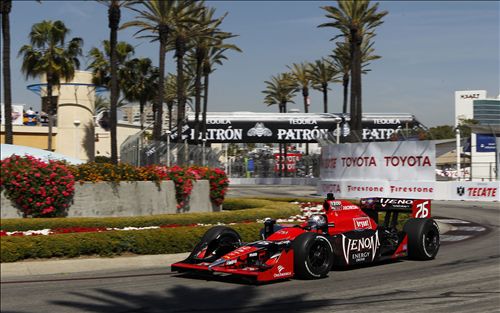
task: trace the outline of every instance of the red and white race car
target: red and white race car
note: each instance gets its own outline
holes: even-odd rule
[[[305,279],[313,279],[327,276],[333,266],[347,266],[378,262],[385,260],[407,257],[414,259],[427,260],[435,258],[440,246],[438,224],[430,218],[431,208],[430,200],[383,198],[374,198],[362,199],[360,207],[346,200],[335,200],[330,193],[324,204],[324,213],[311,215],[307,221],[299,225],[278,225],[275,220],[267,219],[261,232],[262,240],[242,244],[239,234],[231,228],[217,225],[206,232],[187,259],[171,265],[172,270],[180,272],[193,271],[201,271],[216,274],[230,274],[253,278],[259,282],[263,282],[294,277]],[[397,230],[398,216],[406,212],[412,214],[401,229]],[[379,222],[379,212],[385,212],[383,219]]]

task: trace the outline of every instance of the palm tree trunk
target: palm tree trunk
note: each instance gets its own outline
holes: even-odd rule
[[[185,54],[185,43],[184,38],[180,37],[176,38],[176,49],[175,56],[177,59],[177,93],[178,103],[177,126],[177,133],[178,131],[177,140],[178,144],[181,144],[183,141],[182,135],[183,131],[185,115],[185,105],[184,80],[184,62],[183,58]],[[184,151],[184,160],[187,161],[187,151]],[[180,154],[177,161],[182,160],[182,156]],[[179,153],[183,152],[179,148]]]
[[[54,110],[56,104],[53,103],[53,99],[52,94],[53,94],[52,75],[49,71],[46,75],[47,81],[47,94],[49,102],[48,103],[48,113],[47,111],[48,117],[48,145],[47,149],[48,151],[52,151],[52,137],[53,133],[54,117],[53,117],[56,110]]]
[[[140,125],[142,131],[144,128],[144,109],[146,102],[142,97],[139,101],[140,109]]]
[[[168,114],[168,123],[169,131],[172,131],[172,117],[173,105],[174,105],[173,101],[169,101],[167,102]]]
[[[197,61],[196,65],[195,88],[195,133],[194,144],[198,144],[199,140],[200,128],[200,123],[199,118],[201,107],[201,86],[202,66],[204,51],[198,47],[196,50],[196,57]]]
[[[110,74],[111,78],[110,87],[110,128],[111,150],[111,161],[114,165],[118,163],[117,134],[117,109],[118,95],[117,62],[117,54],[116,50],[117,40],[117,34],[120,18],[120,9],[118,0],[112,0],[108,10],[109,25],[110,31],[110,63],[111,67]]]
[[[209,72],[204,73],[204,94],[203,103],[202,122],[202,138],[206,138],[206,127],[207,113],[208,105],[209,77]]]
[[[308,88],[303,88],[302,93],[303,94],[304,110],[305,113],[307,113],[310,111],[308,110],[309,104],[307,103],[307,99],[309,95]],[[309,145],[307,142],[305,145],[305,154],[308,155],[309,155]]]
[[[322,84],[323,101],[324,107],[324,113],[328,113],[328,84]]]
[[[343,80],[343,106],[342,113],[346,114],[347,112],[348,95],[349,77],[349,73],[344,73]]]
[[[11,11],[12,4],[12,0],[2,0],[1,6],[2,24],[2,34],[3,42],[2,40],[3,49],[2,53],[3,57],[2,59],[3,75],[4,99],[5,132],[5,144],[13,144],[12,114],[11,82],[10,63],[10,24],[9,15]]]
[[[357,142],[361,141],[361,136],[362,128],[361,124],[362,118],[361,87],[361,58],[360,47],[362,39],[358,34],[357,30],[353,30],[352,33],[353,42],[351,44],[352,61],[351,76],[352,80],[351,85],[351,110],[350,114],[351,130],[351,142]]]
[[[153,139],[156,140],[160,140],[162,132],[163,116],[164,89],[165,66],[165,62],[166,48],[169,31],[168,26],[160,25],[159,28],[159,39],[160,43],[159,56],[159,81],[158,100],[152,105],[156,106],[155,114],[154,118]],[[164,1],[160,1],[160,6],[164,5]]]

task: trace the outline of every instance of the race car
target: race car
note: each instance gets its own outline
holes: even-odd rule
[[[226,275],[230,274],[255,279],[258,283],[295,277],[302,279],[315,279],[327,276],[333,267],[351,266],[407,257],[420,260],[430,260],[436,258],[440,245],[438,224],[430,218],[431,208],[431,200],[383,198],[373,198],[361,199],[360,206],[345,200],[337,200],[329,193],[323,205],[323,214],[312,214],[305,222],[297,225],[280,225],[271,219],[266,219],[260,232],[261,240],[243,244],[240,235],[232,228],[224,226],[216,226],[208,230],[185,260],[171,265],[172,271],[183,272],[202,272]],[[403,212],[410,216],[401,229],[397,230],[398,218]],[[381,212],[385,212],[383,220],[379,223]]]

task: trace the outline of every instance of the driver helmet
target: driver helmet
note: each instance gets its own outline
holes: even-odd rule
[[[314,215],[312,215],[308,220],[308,226],[312,229],[320,229],[324,228],[327,224],[327,221],[325,216],[324,215],[316,214]]]

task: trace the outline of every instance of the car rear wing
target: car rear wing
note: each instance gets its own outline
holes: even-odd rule
[[[391,198],[362,198],[360,202],[360,208],[366,213],[372,211],[377,212],[400,212],[411,213],[411,216],[415,218],[429,218],[431,215],[431,199],[413,199]]]

